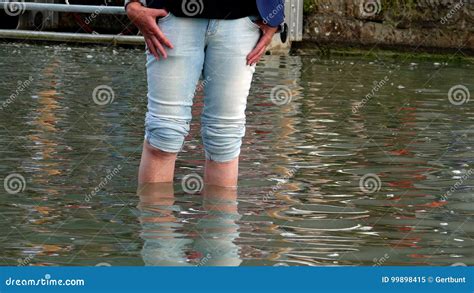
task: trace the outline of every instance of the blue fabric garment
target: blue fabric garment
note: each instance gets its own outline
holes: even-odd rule
[[[265,23],[273,27],[278,26],[284,22],[285,15],[284,14],[284,0],[257,0],[257,6],[261,16]]]
[[[284,22],[284,0],[255,0],[258,8],[259,13],[264,22],[271,26],[275,27],[279,25]],[[192,1],[198,5],[202,5],[205,7],[207,2],[212,3],[208,6],[215,7],[215,3],[213,3],[213,0],[181,0],[181,2],[178,0],[147,0],[147,6],[153,8],[166,8],[167,5],[174,6],[181,6],[176,2],[182,3],[182,1],[188,1],[190,5]],[[241,15],[237,13],[229,15],[226,13],[223,14],[229,19],[241,17],[248,16],[250,15]],[[214,15],[206,15],[207,18],[224,18],[222,14],[217,13]],[[226,6],[225,0],[220,0],[219,3],[222,3],[223,7]],[[199,17],[199,15],[194,15],[194,17]],[[182,16],[187,16],[185,15],[179,15]],[[171,5],[168,3],[172,3]]]

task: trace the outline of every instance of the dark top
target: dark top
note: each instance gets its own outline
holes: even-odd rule
[[[147,6],[153,8],[165,8],[176,16],[216,19],[235,19],[253,15],[259,15],[259,11],[257,7],[256,0],[177,0],[147,0]]]

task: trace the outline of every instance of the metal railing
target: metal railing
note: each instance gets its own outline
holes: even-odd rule
[[[144,45],[144,38],[141,36],[131,36],[107,34],[68,33],[60,32],[51,32],[27,30],[15,29],[17,30],[4,29],[0,29],[0,38],[7,39],[17,39],[43,41],[66,42],[84,43],[107,44],[134,45]],[[76,5],[53,3],[19,2],[7,2],[4,0],[0,0],[0,9],[3,9],[7,15],[14,15],[22,17],[24,12],[28,11],[37,12],[61,13],[62,12],[91,14],[100,15],[98,14],[119,15],[126,15],[125,8],[121,6],[93,5]]]
[[[70,41],[76,42],[97,43],[112,42],[115,44],[130,44],[139,45],[144,43],[143,37],[137,36],[107,35],[77,33],[77,34],[54,32],[49,32],[22,30],[8,30],[0,29],[0,38],[18,39],[23,38],[34,40],[61,41],[67,42]],[[57,13],[63,12],[94,14],[122,15],[126,14],[124,7],[120,6],[94,5],[85,5],[50,3],[24,2],[10,2],[7,0],[0,0],[0,8],[7,12],[7,15],[15,15],[21,17],[23,12],[27,11]],[[302,37],[303,0],[285,0],[285,7],[286,21],[289,27],[289,41],[300,41]],[[280,43],[277,40],[275,44]]]
[[[122,35],[100,34],[73,33],[55,32],[30,31],[26,30],[0,30],[0,38],[7,39],[16,39],[36,41],[70,42],[78,43],[101,44],[128,45],[141,45],[145,44],[143,36],[126,36]]]
[[[21,2],[0,2],[0,6],[6,11],[18,12],[25,11],[41,11],[64,12],[87,13],[94,14],[92,13],[101,14],[126,14],[124,9],[122,6],[90,5],[71,5],[67,4],[47,3]]]

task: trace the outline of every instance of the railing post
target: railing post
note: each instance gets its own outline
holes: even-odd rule
[[[58,13],[52,11],[45,10],[41,11],[26,11],[20,15],[19,22],[17,29],[32,29],[41,31],[44,30],[53,30],[58,28],[59,22],[59,17]],[[34,0],[30,2],[39,3],[50,3],[52,4],[57,3],[61,3],[56,0]]]

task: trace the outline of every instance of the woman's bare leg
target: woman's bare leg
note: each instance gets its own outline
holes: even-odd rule
[[[170,153],[164,152],[152,147],[149,143],[145,141],[144,143],[141,161],[139,171],[139,184],[149,183],[172,182],[174,177],[175,163],[177,157],[177,153]]]
[[[206,160],[205,167],[205,176],[204,180],[206,184],[222,187],[237,187],[238,177],[239,159],[238,157],[231,161],[222,163],[209,160]]]

